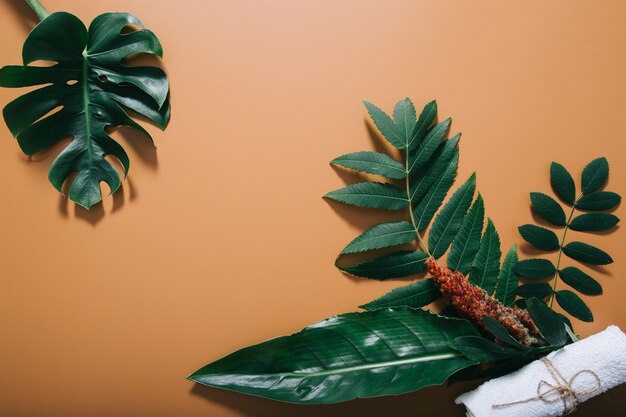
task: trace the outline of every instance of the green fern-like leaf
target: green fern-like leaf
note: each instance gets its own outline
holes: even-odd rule
[[[488,223],[480,243],[480,247],[472,265],[469,277],[471,283],[484,289],[488,294],[492,294],[495,288],[497,278],[499,273],[501,252],[499,236],[492,221],[488,218]]]
[[[480,246],[481,233],[484,225],[484,214],[485,212],[483,199],[479,194],[474,203],[464,218],[460,229],[453,242],[447,258],[447,264],[450,269],[465,274],[469,273],[473,261]]]

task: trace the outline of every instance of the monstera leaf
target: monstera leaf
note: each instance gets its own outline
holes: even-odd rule
[[[439,316],[423,310],[383,308],[372,312],[343,314],[312,325],[293,335],[276,338],[235,352],[198,370],[188,378],[194,381],[206,385],[293,403],[333,403],[357,398],[399,394],[442,383],[452,374],[476,363],[448,345],[455,338],[470,336],[478,337],[478,332],[468,321]]]
[[[125,125],[151,136],[129,116],[127,108],[145,117],[164,129],[170,117],[169,86],[166,75],[160,68],[149,66],[128,66],[125,60],[133,55],[145,53],[162,57],[162,48],[155,35],[143,27],[138,18],[126,13],[105,13],[94,19],[88,30],[78,18],[66,12],[57,12],[45,17],[32,31],[24,43],[22,55],[24,66],[6,66],[0,69],[0,86],[11,87],[43,86],[16,99],[4,108],[4,117],[7,125],[24,153],[30,156],[48,148],[66,137],[72,137],[72,141],[53,162],[49,172],[49,181],[61,192],[64,184],[74,174],[69,191],[69,198],[87,209],[101,200],[100,183],[105,182],[113,194],[120,186],[121,180],[118,172],[105,157],[110,156],[119,160],[126,176],[130,166],[128,155],[121,146],[108,135],[107,127]],[[31,66],[35,61],[54,61],[53,66]]]

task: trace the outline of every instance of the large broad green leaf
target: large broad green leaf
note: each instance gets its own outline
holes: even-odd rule
[[[572,230],[581,231],[602,231],[607,230],[615,226],[620,220],[617,216],[607,213],[585,213],[587,214],[582,214],[576,217],[570,222],[569,226]]]
[[[556,269],[550,260],[542,259],[536,258],[538,259],[528,259],[520,261],[514,266],[514,271],[519,275],[531,279],[543,279],[552,276],[556,273]]]
[[[427,257],[426,254],[418,250],[412,251],[400,251],[369,260],[356,265],[348,266],[344,266],[336,265],[339,269],[349,274],[361,277],[381,280],[392,278],[398,278],[412,275],[421,272],[425,269],[424,263]]]
[[[405,244],[410,242],[416,239],[416,232],[413,226],[409,222],[396,222],[379,224],[370,228],[356,238],[342,250],[341,254],[356,253],[376,249]]]
[[[596,211],[609,210],[617,206],[621,201],[621,197],[617,193],[606,191],[599,191],[594,193],[585,195],[578,200],[575,207],[581,210]]]
[[[531,224],[527,224],[518,227],[520,234],[524,240],[539,249],[546,251],[553,251],[559,249],[560,245],[557,235],[551,230]]]
[[[562,281],[568,285],[584,294],[591,295],[597,295],[602,294],[602,287],[597,281],[576,267],[569,266],[559,271],[559,275]]]
[[[590,162],[583,171],[582,176],[582,191],[584,194],[588,194],[598,190],[600,188],[605,184],[608,178],[609,171],[609,167],[607,159],[603,157],[600,157]]]
[[[593,322],[593,314],[587,305],[574,292],[567,290],[556,291],[556,299],[558,303],[566,312],[584,322]]]
[[[450,342],[450,346],[461,352],[467,357],[481,363],[485,363],[494,362],[519,356],[520,354],[524,354],[526,352],[505,347],[496,343],[479,336],[463,336],[457,338]]]
[[[409,168],[409,172],[414,172],[424,166],[430,159],[442,142],[445,136],[451,122],[450,117],[434,126],[428,133],[420,145],[415,150],[408,153],[409,162],[408,166]]]
[[[498,234],[492,221],[488,218],[488,223],[481,241],[479,250],[472,264],[469,279],[471,283],[485,290],[488,294],[492,294],[495,288],[496,282],[499,272],[501,253],[500,242]]]
[[[580,242],[571,242],[563,247],[563,252],[570,258],[583,262],[596,265],[604,265],[612,263],[613,259],[605,252],[591,245]]]
[[[405,147],[411,142],[413,132],[416,122],[416,111],[412,102],[409,98],[405,98],[397,103],[394,109],[394,113],[393,113],[395,122],[402,139],[407,144]]]
[[[448,346],[448,342],[458,337],[478,334],[474,326],[464,320],[445,318],[422,310],[402,309],[381,309],[371,312],[343,314],[320,322],[290,336],[279,337],[235,352],[194,372],[188,379],[206,385],[293,403],[334,403],[358,398],[400,394],[416,390],[426,386],[441,384],[452,374],[475,363],[456,350]]]
[[[447,264],[450,269],[454,271],[459,271],[465,275],[470,271],[471,265],[480,246],[481,233],[484,225],[484,203],[480,193],[465,217],[462,224],[453,242],[447,258]]]
[[[576,198],[574,181],[571,175],[564,166],[556,162],[552,162],[550,169],[550,180],[554,190],[559,197],[568,204],[573,205]]]
[[[435,219],[429,234],[428,241],[429,249],[433,257],[438,258],[442,256],[447,250],[462,224],[466,213],[469,208],[472,201],[475,190],[476,182],[476,175],[474,172],[467,181],[456,190],[450,199],[444,206]]]
[[[340,189],[327,193],[324,197],[329,198],[343,203],[361,207],[394,210],[404,209],[408,207],[408,201],[406,192],[400,188],[392,184],[372,182],[364,182],[350,185]]]
[[[435,119],[437,114],[437,103],[433,100],[425,106],[421,112],[419,117],[417,121],[414,126],[409,143],[407,147],[410,152],[416,147],[420,145],[426,136],[428,132],[430,127]]]
[[[58,12],[48,16],[33,29],[24,43],[22,54],[24,66],[7,66],[0,69],[0,87],[44,86],[28,93],[9,103],[3,110],[5,121],[24,153],[33,155],[50,147],[66,137],[72,137],[72,141],[53,162],[48,177],[52,184],[61,192],[64,184],[72,174],[76,174],[69,189],[69,198],[87,209],[101,200],[100,183],[105,182],[113,193],[119,188],[121,181],[119,173],[104,156],[112,156],[119,160],[126,175],[129,169],[129,159],[124,149],[107,134],[106,127],[125,125],[141,131],[149,137],[148,133],[128,115],[126,108],[133,110],[164,128],[170,118],[169,87],[165,73],[157,67],[126,66],[123,61],[129,56],[142,53],[162,56],[162,48],[155,35],[143,27],[138,19],[127,13],[106,13],[95,18],[88,31],[81,21],[70,13]],[[49,67],[27,66],[38,60],[57,62]],[[129,25],[139,26],[140,30],[128,33],[121,33]]]
[[[532,207],[536,212],[552,224],[559,226],[564,226],[566,223],[566,216],[560,204],[556,200],[545,194],[537,192],[531,192],[530,195]]]
[[[363,152],[355,152],[341,156],[331,161],[332,164],[344,167],[365,173],[377,175],[392,179],[401,179],[405,177],[406,173],[403,165],[389,156],[378,152],[365,151]]]
[[[543,299],[551,295],[553,291],[551,286],[547,283],[543,282],[544,283],[533,283],[523,284],[516,288],[516,292],[520,297],[525,298],[532,298]]]
[[[432,185],[426,194],[413,211],[413,215],[415,220],[415,224],[419,231],[423,231],[428,225],[436,212],[442,203],[453,183],[456,175],[458,164],[458,150],[456,150],[452,158],[441,175]]]
[[[393,119],[382,110],[370,102],[364,101],[364,103],[374,123],[380,132],[392,145],[398,149],[402,149],[406,146],[406,142],[403,138],[402,134]]]
[[[379,298],[359,307],[368,310],[373,310],[385,307],[405,307],[420,308],[440,298],[441,294],[438,288],[434,283],[432,279],[422,279],[414,283],[397,288]]]
[[[513,245],[505,257],[500,273],[498,277],[495,295],[496,298],[505,305],[509,306],[513,306],[515,299],[519,280],[517,275],[514,270],[514,267],[518,261],[517,249],[517,245],[513,243]]]
[[[412,202],[418,204],[427,193],[431,187],[442,175],[448,166],[450,161],[458,151],[457,145],[459,141],[460,133],[440,144],[439,148],[431,158],[431,162],[416,172],[410,173],[409,196]]]

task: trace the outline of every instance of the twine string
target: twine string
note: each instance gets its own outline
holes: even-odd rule
[[[599,376],[593,371],[586,369],[576,372],[568,381],[548,358],[544,357],[540,359],[544,364],[552,377],[556,381],[556,385],[542,379],[537,386],[537,395],[528,399],[499,404],[493,404],[491,408],[499,409],[521,404],[525,404],[530,402],[539,400],[548,403],[553,403],[559,401],[563,401],[564,413],[568,414],[575,411],[580,401],[579,397],[592,394],[601,389],[602,385]],[[585,374],[590,375],[594,378],[595,385],[592,389],[584,390],[578,390],[573,387],[575,380],[580,376]],[[571,400],[571,407],[567,399]]]

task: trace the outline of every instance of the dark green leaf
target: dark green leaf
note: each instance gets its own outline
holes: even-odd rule
[[[564,226],[566,223],[566,216],[561,206],[557,201],[545,194],[537,192],[531,192],[530,195],[532,207],[536,212],[552,224],[559,226]]]
[[[482,198],[479,194],[473,205],[463,219],[462,225],[454,239],[449,253],[447,259],[447,264],[450,269],[454,271],[459,271],[465,275],[470,271],[471,265],[480,246],[481,233],[484,225],[484,203]]]
[[[360,183],[349,185],[341,189],[327,193],[324,197],[348,204],[362,207],[395,210],[404,209],[408,207],[408,200],[405,191],[394,185],[385,183],[369,182]]]
[[[503,262],[501,270],[497,282],[495,297],[506,306],[513,306],[516,294],[516,289],[518,286],[519,279],[513,269],[518,261],[517,249],[517,245],[513,243],[513,245],[507,254]]]
[[[576,197],[574,180],[568,171],[560,164],[556,162],[552,162],[550,169],[550,177],[551,183],[555,192],[562,200],[570,205],[573,205]]]
[[[336,266],[341,270],[352,275],[361,277],[381,280],[391,278],[398,278],[412,275],[423,271],[425,268],[424,262],[428,255],[418,250],[414,251],[400,251],[369,260],[359,264],[351,266]]]
[[[603,157],[600,157],[590,162],[584,169],[582,175],[582,191],[584,194],[588,194],[598,190],[600,188],[605,184],[608,178],[609,171],[609,167],[607,159]]]
[[[443,140],[451,122],[450,117],[434,126],[428,133],[420,145],[415,150],[408,153],[409,163],[409,173],[414,173],[426,164],[431,158]]]
[[[585,322],[593,322],[593,316],[591,311],[585,303],[574,293],[568,290],[561,290],[556,292],[556,299],[561,308],[574,317]]]
[[[123,148],[107,134],[106,127],[125,125],[150,135],[129,116],[124,106],[146,117],[163,129],[170,117],[169,86],[165,73],[158,67],[124,65],[123,61],[129,56],[144,53],[162,57],[161,46],[155,35],[143,27],[138,19],[127,13],[105,13],[95,18],[88,31],[80,20],[69,13],[57,12],[48,16],[32,30],[24,44],[22,53],[24,66],[8,66],[0,69],[0,87],[20,87],[47,84],[40,88],[25,94],[4,107],[4,118],[23,152],[30,156],[47,149],[70,135],[74,139],[59,155],[52,164],[48,177],[59,193],[72,174],[76,173],[69,189],[69,198],[81,206],[89,208],[101,200],[100,183],[106,182],[113,194],[121,184],[120,174],[104,157],[108,155],[118,159],[126,175],[129,169],[129,158]],[[48,67],[31,67],[26,65],[39,60],[56,61],[55,65]],[[128,25],[139,26],[139,30],[126,34],[119,33]]]
[[[385,307],[403,307],[420,308],[438,299],[441,295],[439,289],[434,283],[432,279],[422,279],[414,283],[397,288],[379,298],[359,307],[366,310],[373,310]]]
[[[410,242],[416,239],[416,232],[414,228],[410,223],[402,221],[403,222],[396,222],[379,224],[372,227],[367,230],[355,239],[341,251],[341,254],[345,254],[356,253],[376,249],[405,244]]]
[[[491,220],[488,218],[488,223],[484,233],[481,239],[479,250],[472,264],[469,279],[471,283],[484,289],[488,294],[492,294],[495,288],[496,282],[499,272],[501,253],[499,236]]]
[[[546,251],[553,251],[559,249],[559,242],[558,238],[554,232],[545,228],[531,224],[527,224],[518,227],[519,232],[524,240],[539,249]]]
[[[457,145],[461,134],[458,134],[441,144],[429,163],[415,173],[412,173],[410,177],[409,190],[410,199],[414,204],[418,204],[427,193],[431,187],[442,175],[448,166],[450,161],[458,152]]]
[[[462,336],[477,335],[476,329],[466,320],[444,318],[425,311],[404,308],[400,309],[381,309],[369,312],[344,314],[320,322],[290,336],[279,337],[235,352],[194,372],[188,379],[210,386],[293,403],[334,403],[357,398],[399,394],[442,383],[452,374],[475,363],[447,345],[447,341]]]
[[[430,127],[435,119],[437,114],[437,103],[433,100],[425,106],[420,115],[414,127],[408,147],[408,150],[411,151],[416,147],[420,145],[426,136],[428,132]]]
[[[578,200],[575,207],[581,210],[596,211],[608,210],[617,206],[621,201],[621,196],[613,192],[605,191],[601,191],[585,195]]]
[[[581,231],[603,231],[613,227],[621,220],[612,214],[604,213],[586,213],[578,216],[570,222],[569,226],[572,230]]]
[[[527,259],[518,262],[514,267],[514,271],[520,276],[531,279],[543,279],[552,276],[556,273],[556,269],[551,261],[544,259]]]
[[[585,263],[597,265],[604,265],[612,263],[613,259],[605,252],[591,245],[580,242],[571,242],[563,247],[563,251],[568,257]]]
[[[401,137],[405,143],[405,149],[412,140],[412,135],[416,122],[416,111],[412,102],[409,98],[405,98],[397,103],[394,109],[394,119]]]
[[[542,302],[535,298],[527,300],[527,308],[534,322],[547,342],[556,347],[560,347],[566,344],[567,340],[567,332],[566,334],[564,323],[556,313]]]
[[[519,350],[516,350],[502,346],[484,338],[479,336],[461,336],[448,343],[450,346],[464,354],[467,357],[478,362],[483,363],[493,362],[518,356],[523,353]]]
[[[551,295],[553,291],[549,283],[533,283],[523,284],[518,287],[516,291],[519,296],[523,298],[532,298],[543,299]]]
[[[428,242],[431,254],[436,258],[441,257],[447,250],[462,224],[465,215],[471,204],[475,190],[476,180],[475,172],[463,185],[461,185],[444,206],[435,219],[429,233]]]
[[[332,164],[342,166],[351,169],[369,174],[380,175],[387,178],[394,179],[402,179],[406,176],[405,168],[402,164],[385,154],[374,152],[355,152],[338,157],[330,162]]]
[[[374,123],[384,138],[388,140],[392,145],[398,149],[404,149],[406,144],[401,133],[396,124],[385,112],[370,102],[365,101],[363,102]]]
[[[584,294],[591,295],[597,295],[602,294],[602,287],[597,281],[576,267],[567,267],[559,271],[559,275],[563,282]]]
[[[489,331],[502,342],[512,347],[519,349],[527,349],[527,348],[510,335],[504,326],[498,321],[484,314],[483,318],[483,322]]]
[[[435,213],[437,211],[451,187],[455,177],[458,165],[458,150],[456,150],[453,157],[448,164],[445,170],[437,180],[432,185],[424,197],[415,208],[413,212],[415,223],[419,231],[423,231],[427,227]]]

